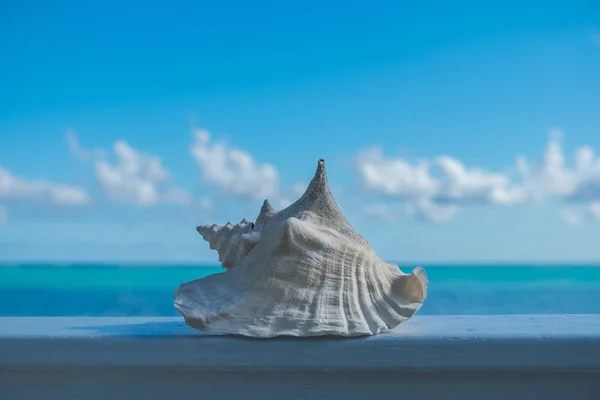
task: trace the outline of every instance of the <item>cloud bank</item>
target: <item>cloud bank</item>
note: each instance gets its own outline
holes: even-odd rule
[[[81,187],[64,184],[43,180],[31,180],[20,177],[14,174],[7,169],[0,166],[0,199],[17,200],[23,201],[32,200],[37,200],[56,205],[75,206],[80,206],[89,203],[91,199],[87,192]]]
[[[381,147],[375,146],[365,148],[354,157],[356,177],[367,193],[354,195],[366,205],[374,195],[379,201],[363,207],[363,216],[381,221],[395,221],[401,213],[418,220],[439,223],[452,221],[463,209],[482,206],[521,206],[534,207],[549,203],[560,205],[559,215],[569,225],[578,226],[591,221],[600,221],[600,159],[590,146],[580,146],[568,157],[563,150],[562,143],[563,132],[555,129],[550,132],[548,141],[538,160],[532,161],[520,155],[502,171],[490,171],[477,166],[469,166],[451,155],[444,154],[428,159],[410,159],[385,155]],[[276,207],[284,208],[305,191],[306,184],[297,180],[288,190],[282,190],[278,170],[275,166],[265,161],[260,161],[250,152],[221,141],[214,141],[206,129],[195,129],[189,148],[189,154],[197,166],[202,193],[196,198],[185,188],[173,184],[173,177],[158,155],[137,149],[123,139],[116,140],[110,151],[103,149],[86,149],[80,143],[74,130],[64,133],[68,148],[73,157],[81,162],[92,166],[95,178],[107,198],[113,201],[141,206],[164,204],[187,206],[194,204],[198,210],[213,210],[215,206],[210,194],[216,190],[226,197],[235,197],[254,201],[269,198]],[[38,202],[66,206],[81,206],[92,202],[90,194],[83,187],[42,180],[25,179],[0,166],[0,199]],[[6,210],[2,207],[1,219],[6,220]]]
[[[117,161],[113,164],[103,159],[96,160],[94,165],[97,178],[109,197],[116,200],[141,205],[148,205],[163,202],[181,204],[191,204],[191,195],[182,188],[167,184],[171,174],[164,167],[160,158],[154,155],[141,152],[135,149],[123,140],[118,140],[112,148]]]
[[[115,142],[112,149],[113,162],[109,161],[105,155],[106,151],[99,149],[91,151],[84,148],[80,143],[74,131],[69,131],[65,134],[71,155],[83,162],[92,161],[96,177],[104,191],[109,198],[117,201],[139,205],[151,205],[161,203],[171,203],[183,205],[189,205],[192,201],[192,196],[184,189],[170,183],[171,174],[163,165],[159,156],[137,150],[124,140],[120,139]]]
[[[429,160],[410,161],[403,158],[386,157],[378,146],[364,149],[356,158],[356,169],[363,186],[370,192],[403,202],[406,214],[417,218],[435,222],[445,222],[450,220],[464,207],[482,205],[511,206],[540,204],[545,201],[556,201],[571,208],[562,212],[563,219],[572,225],[577,225],[587,221],[600,219],[600,160],[589,146],[583,146],[575,150],[572,165],[568,165],[562,147],[562,131],[553,130],[540,160],[532,163],[523,156],[517,157],[514,167],[515,173],[492,172],[476,167],[467,167],[459,160],[447,155],[442,155]]]
[[[4,167],[0,166],[0,200],[49,204],[57,206],[73,206],[78,207],[86,205],[91,202],[91,198],[87,191],[81,187],[44,180],[38,179],[36,180],[26,179],[16,175]],[[6,222],[8,213],[7,208],[0,204],[0,224]]]

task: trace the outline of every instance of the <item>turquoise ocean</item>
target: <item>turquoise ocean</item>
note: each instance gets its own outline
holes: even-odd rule
[[[83,264],[62,265],[44,264],[9,264],[0,266],[0,316],[174,316],[179,315],[173,306],[173,292],[180,283],[223,271],[219,266],[200,266],[178,265],[151,266]],[[428,274],[430,284],[427,299],[419,314],[528,314],[551,313],[600,313],[600,266],[464,265],[423,265]],[[400,265],[403,272],[409,272],[414,266]]]

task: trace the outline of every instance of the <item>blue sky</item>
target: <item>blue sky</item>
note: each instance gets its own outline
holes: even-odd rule
[[[325,157],[334,194],[353,226],[387,259],[412,262],[493,261],[585,261],[600,260],[600,161],[593,151],[600,149],[600,5],[595,1],[469,2],[423,2],[393,1],[347,2],[210,2],[172,1],[161,4],[107,1],[94,7],[77,1],[4,1],[0,11],[0,260],[216,262],[216,256],[193,230],[197,224],[254,219],[265,196],[282,207],[294,199],[313,174],[317,159]]]

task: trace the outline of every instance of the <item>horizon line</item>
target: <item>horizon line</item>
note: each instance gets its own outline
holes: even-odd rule
[[[119,266],[152,267],[221,267],[218,261],[213,262],[207,261],[186,261],[182,260],[178,261],[134,260],[30,260],[0,259],[0,267],[9,267],[33,265],[64,266]],[[403,261],[399,261],[383,260],[386,262],[400,266],[407,267],[429,266],[432,267],[440,266],[449,267],[468,267],[472,266],[491,267],[516,266],[560,267],[569,266],[575,267],[582,266],[595,266],[600,267],[600,260],[521,260],[517,259],[513,260],[495,260],[491,259],[478,261],[476,260],[451,260],[421,261],[417,262],[409,260]]]

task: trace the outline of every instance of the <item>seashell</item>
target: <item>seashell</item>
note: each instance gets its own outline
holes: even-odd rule
[[[253,337],[337,335],[347,337],[373,335],[389,330],[410,318],[421,307],[426,296],[428,280],[424,270],[418,266],[409,274],[402,272],[397,265],[386,263],[371,248],[367,241],[352,229],[336,203],[329,189],[324,160],[320,159],[315,175],[304,193],[297,201],[277,213],[266,200],[254,225],[244,220],[236,225],[197,227],[198,231],[219,254],[219,259],[226,271],[181,284],[174,294],[174,304],[188,325],[198,330],[242,335]]]

